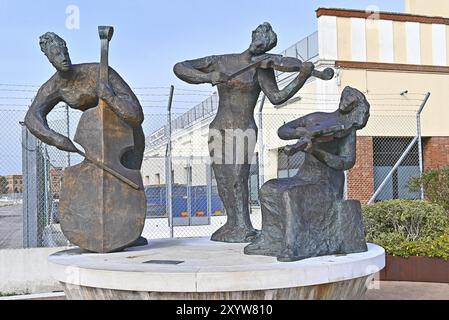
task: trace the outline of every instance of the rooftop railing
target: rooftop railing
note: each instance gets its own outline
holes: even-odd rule
[[[215,92],[213,95],[180,116],[172,120],[172,131],[174,134],[177,130],[189,128],[198,121],[208,118],[216,113],[218,106],[218,96]],[[315,32],[280,53],[283,56],[296,58],[302,61],[308,61],[317,57],[319,53],[318,50],[318,32]],[[152,133],[147,139],[146,147],[149,148],[154,147],[166,142],[168,129],[167,125]],[[278,79],[283,73],[277,73]]]

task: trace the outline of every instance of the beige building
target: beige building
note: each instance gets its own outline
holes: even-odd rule
[[[431,0],[429,1],[425,0],[405,0],[405,13],[412,14],[428,16],[445,17],[449,17],[449,2],[444,0]]]
[[[367,127],[359,133],[357,166],[348,174],[348,197],[368,201],[418,132],[417,113],[427,93],[432,93],[420,116],[423,148],[423,165],[425,169],[449,165],[449,2],[438,0],[406,0],[406,13],[369,12],[356,10],[321,8],[316,11],[318,32],[294,46],[297,52],[306,42],[308,56],[302,60],[312,60],[319,69],[332,66],[336,71],[336,77],[330,81],[311,79],[297,95],[286,104],[275,107],[266,101],[262,114],[254,114],[261,128],[257,150],[259,172],[262,177],[261,183],[270,179],[293,175],[298,163],[287,158],[280,151],[287,143],[276,136],[277,129],[287,121],[315,111],[334,111],[338,106],[340,93],[347,86],[352,86],[365,93],[371,105],[371,118]],[[200,117],[188,125],[175,130],[173,136],[173,156],[201,156],[207,158],[207,139],[208,125],[213,117],[213,111],[207,116]],[[405,190],[408,179],[419,174],[420,157],[417,144],[412,149],[385,188],[379,199],[415,196]],[[149,184],[153,184],[164,175],[163,170],[156,172],[149,161],[142,170]],[[163,138],[160,144],[154,143],[146,151],[146,156],[165,155],[165,146]],[[188,163],[174,165],[175,182],[183,183]],[[203,169],[197,169],[194,178],[198,184],[204,184]],[[281,85],[292,79],[280,74],[279,79]]]
[[[8,194],[12,194],[23,193],[23,176],[21,175],[8,175],[10,176],[5,176],[7,183],[7,192]]]

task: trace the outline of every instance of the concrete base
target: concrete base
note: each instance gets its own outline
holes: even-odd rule
[[[57,248],[42,248],[22,249],[0,250],[0,296],[6,296],[23,294],[59,291],[63,289],[58,281],[53,280],[47,261],[48,256],[59,251],[69,249],[66,247],[61,247]]]
[[[5,300],[12,301],[35,301],[56,300],[66,300],[66,296],[65,296],[64,292],[54,292],[50,293],[30,294],[24,295],[20,295],[4,297],[0,297],[0,301],[7,301]]]
[[[63,284],[68,299],[136,299],[157,300],[176,299],[187,300],[192,299],[249,300],[292,299],[361,299],[366,291],[368,282],[385,266],[385,251],[378,246],[369,244],[368,252],[347,255],[319,257],[288,263],[279,262],[273,257],[243,255],[243,249],[246,244],[235,244],[212,242],[206,238],[188,238],[186,239],[174,239],[152,240],[148,246],[128,249],[124,252],[108,254],[93,254],[74,249],[54,254],[49,257],[50,269],[54,277]]]

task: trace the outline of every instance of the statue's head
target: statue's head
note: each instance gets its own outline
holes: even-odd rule
[[[354,127],[359,130],[365,127],[367,123],[370,116],[370,105],[366,98],[364,94],[358,90],[351,87],[347,86],[342,93],[340,102],[339,107],[339,111],[343,114],[350,116],[352,120]]]
[[[48,32],[40,37],[40,45],[41,49],[45,54],[49,60],[52,65],[59,71],[66,72],[70,70],[72,65],[66,44],[64,40],[54,33]]]
[[[277,44],[277,36],[269,23],[265,22],[257,27],[252,34],[252,41],[249,50],[253,55],[259,55],[267,52],[274,48]]]

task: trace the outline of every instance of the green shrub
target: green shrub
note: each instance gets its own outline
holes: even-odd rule
[[[429,170],[424,173],[422,178],[418,177],[410,179],[409,183],[409,187],[411,191],[419,191],[422,183],[424,190],[426,199],[431,202],[438,204],[442,206],[449,212],[449,165],[440,169]]]
[[[424,201],[402,200],[393,200],[380,202],[376,204],[363,206],[363,211],[367,241],[383,246],[389,255],[405,257],[414,256],[423,256],[449,259],[449,218],[445,209],[439,205]]]

